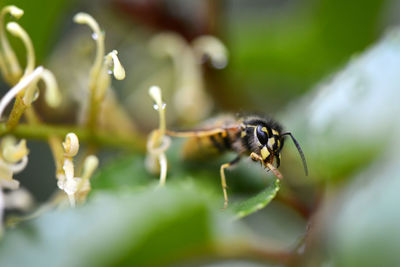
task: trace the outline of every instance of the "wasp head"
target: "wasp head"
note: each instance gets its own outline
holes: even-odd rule
[[[258,146],[260,150],[261,157],[263,158],[264,162],[268,162],[272,163],[275,158],[277,162],[277,168],[280,164],[280,152],[283,147],[284,142],[280,135],[280,129],[275,129],[266,125],[258,125],[254,129],[254,137]]]
[[[259,118],[252,118],[250,119],[244,120],[244,127],[246,132],[245,135],[244,142],[247,143],[247,147],[250,151],[255,153],[259,155],[265,163],[273,163],[276,159],[276,167],[280,166],[281,155],[281,151],[284,145],[284,140],[286,136],[290,136],[296,147],[301,157],[306,175],[308,175],[308,171],[306,161],[304,155],[300,146],[294,136],[289,132],[282,133],[282,127],[276,122],[272,120],[267,120]]]

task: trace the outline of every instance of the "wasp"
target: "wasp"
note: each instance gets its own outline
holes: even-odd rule
[[[234,151],[237,155],[232,161],[222,164],[220,168],[220,174],[222,187],[224,198],[224,208],[227,208],[228,204],[227,184],[224,172],[226,168],[230,167],[238,163],[243,156],[249,156],[254,162],[260,162],[262,166],[273,173],[279,179],[284,178],[278,170],[281,160],[281,151],[284,145],[285,138],[290,137],[297,149],[301,158],[306,176],[308,172],[306,160],[303,152],[299,144],[291,132],[283,132],[283,128],[279,123],[272,119],[258,116],[252,116],[236,119],[232,116],[225,116],[213,121],[212,125],[197,130],[189,131],[167,131],[167,135],[175,137],[182,137],[189,138],[184,146],[183,153],[185,158],[192,158],[207,157],[213,154]]]

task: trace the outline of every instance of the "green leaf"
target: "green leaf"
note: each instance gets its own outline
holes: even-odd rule
[[[24,223],[16,229],[6,231],[4,238],[0,245],[0,266],[160,266],[188,256],[207,252],[210,243],[216,238],[215,223],[212,219],[212,214],[209,207],[216,204],[201,190],[186,183],[170,183],[166,188],[150,187],[146,190],[115,192],[116,191],[97,192],[88,203],[74,209],[54,210],[34,220]]]
[[[361,55],[353,58],[345,68],[323,83],[296,105],[291,107],[284,115],[283,122],[293,133],[301,144],[308,160],[311,178],[331,181],[345,178],[377,159],[392,143],[394,138],[397,138],[396,132],[400,125],[394,114],[400,114],[400,106],[397,101],[400,97],[400,92],[398,86],[400,82],[400,29],[396,28],[386,34],[382,40]]]
[[[399,255],[400,247],[400,216],[399,209],[400,197],[399,193],[400,183],[399,165],[400,165],[399,141],[393,143],[392,148],[388,149],[380,159],[361,172],[355,175],[349,185],[341,190],[339,198],[332,199],[326,204],[335,215],[327,220],[327,236],[325,240],[333,262],[332,266],[400,266],[400,259]]]
[[[93,190],[114,189],[142,187],[156,181],[157,176],[149,174],[149,172],[145,169],[144,158],[143,156],[135,155],[133,156],[129,156],[121,157],[111,162],[100,169],[91,180]]]
[[[102,190],[142,189],[151,184],[158,183],[157,176],[148,173],[144,165],[144,157],[137,155],[120,158],[100,169],[92,180],[92,187],[93,191]],[[220,183],[220,179],[217,165],[210,166],[210,169],[204,168],[205,163],[201,163],[202,169],[192,162],[189,168],[184,166],[189,163],[177,160],[173,154],[167,178],[167,183],[178,181],[183,181],[192,183],[196,186],[205,187],[210,196],[220,198],[217,207],[222,207],[223,197]],[[275,181],[274,183],[258,194],[240,203],[232,204],[237,209],[233,212],[237,214],[239,218],[246,216],[265,207],[274,197],[279,189],[279,181]],[[230,187],[236,189],[229,192],[231,196],[236,192],[253,191],[259,188],[263,181],[259,177],[265,174],[258,170],[254,171],[246,167],[245,171],[239,169],[229,173],[229,181]],[[173,147],[175,151],[172,151],[172,154],[176,153],[177,147]],[[258,184],[254,184],[257,180]]]
[[[234,212],[236,214],[237,218],[241,218],[251,214],[263,208],[271,202],[271,201],[276,195],[279,190],[280,186],[280,182],[277,178],[273,183],[264,190],[255,196],[248,199],[242,202],[237,203],[233,204],[231,208]]]

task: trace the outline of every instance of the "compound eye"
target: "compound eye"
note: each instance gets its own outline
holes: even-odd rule
[[[266,145],[268,141],[268,134],[266,128],[261,126],[258,126],[256,131],[257,135],[257,137],[259,141],[262,145]]]

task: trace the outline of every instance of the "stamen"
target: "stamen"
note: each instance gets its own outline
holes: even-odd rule
[[[65,158],[63,168],[67,182],[70,180],[73,180],[74,176],[74,167],[73,163],[72,158]],[[73,190],[67,191],[68,190],[64,190],[68,193],[66,194],[72,194],[73,192]]]
[[[23,42],[27,52],[27,64],[25,68],[24,75],[31,73],[34,69],[35,63],[35,55],[33,45],[31,40],[29,36],[26,32],[18,23],[14,22],[11,22],[7,24],[7,29],[10,33],[16,37],[20,38]]]
[[[1,12],[1,18],[2,20],[4,16],[7,12],[8,13],[17,19],[19,19],[24,13],[25,12],[21,9],[13,5],[11,5],[3,8]]]
[[[121,64],[118,58],[118,52],[115,50],[114,50],[108,54],[111,55],[113,62],[113,71],[114,77],[118,80],[123,80],[125,77],[125,70]]]
[[[73,157],[78,153],[79,149],[79,141],[77,136],[73,133],[68,133],[66,137],[65,142],[63,142],[63,146],[66,158],[67,157]]]
[[[163,101],[162,103],[161,90],[158,86],[151,86],[149,90],[149,94],[153,99],[158,107],[159,119],[159,129],[160,133],[159,133],[162,137],[165,133],[166,126],[165,115],[165,107]]]
[[[22,139],[18,144],[16,140],[13,136],[6,136],[2,139],[1,144],[2,156],[4,160],[10,163],[15,163],[19,161],[29,153],[29,151],[26,146],[26,140]]]
[[[91,74],[90,89],[94,90],[97,80],[99,74],[102,66],[104,54],[105,54],[104,49],[104,34],[101,30],[97,22],[93,17],[86,13],[77,13],[73,19],[75,23],[82,24],[86,24],[92,29],[95,42],[97,47],[95,59],[91,70]]]
[[[82,180],[86,180],[90,178],[91,177],[98,166],[99,165],[99,161],[97,157],[93,155],[90,155],[85,159],[82,174]]]
[[[167,173],[167,160],[165,152],[168,148],[170,144],[170,137],[165,135],[166,130],[165,109],[165,103],[163,103],[162,98],[161,89],[157,86],[153,86],[149,88],[149,94],[155,102],[155,106],[157,106],[157,110],[159,114],[159,128],[151,133],[147,143],[147,148],[148,154],[146,160],[146,164],[151,172],[156,172],[158,166],[156,165],[158,160],[159,166],[160,178],[159,185],[162,186],[165,184]]]
[[[9,209],[18,209],[23,211],[27,211],[31,208],[32,208],[34,202],[33,199],[32,195],[26,190],[22,188],[15,190],[10,192],[9,191],[4,200],[5,204],[5,207]]]
[[[18,181],[13,179],[13,174],[20,172],[27,166],[28,160],[28,156],[29,151],[26,146],[26,141],[22,139],[19,143],[13,136],[6,136],[1,139],[0,158],[0,189],[5,188],[13,190],[18,189],[19,185]]]
[[[57,183],[58,187],[65,192],[68,196],[70,204],[73,208],[75,205],[75,195],[78,189],[78,185],[80,178],[75,177],[73,158],[78,152],[79,148],[79,140],[75,133],[70,133],[66,135],[65,141],[62,143],[64,151],[63,174],[62,172],[57,175],[58,182]]]
[[[3,113],[6,107],[16,95],[27,87],[28,85],[36,83],[37,81],[41,76],[44,70],[43,67],[39,66],[30,74],[21,79],[19,83],[14,86],[13,88],[8,91],[0,101],[0,120],[1,118]]]
[[[14,173],[18,173],[22,171],[27,166],[28,162],[28,156],[24,156],[21,160],[20,162],[13,164],[9,164],[9,166],[10,170]]]
[[[97,79],[95,88],[96,88],[95,96],[97,101],[101,101],[103,99],[107,89],[109,88],[111,80],[109,75],[111,71],[116,79],[121,80],[125,78],[125,71],[117,57],[118,51],[114,50],[109,53],[104,57],[104,61],[100,71]]]
[[[12,6],[7,6],[2,9],[0,15],[0,38],[2,49],[2,53],[1,59],[2,61],[0,65],[4,76],[9,83],[13,84],[17,83],[20,78],[22,74],[22,71],[16,56],[8,41],[8,39],[3,28],[5,15],[8,13],[15,18],[18,19],[23,15],[24,11],[15,6],[11,5]]]
[[[160,186],[164,186],[166,181],[167,173],[167,160],[164,152],[159,155],[160,173],[160,179],[159,184]]]
[[[158,131],[152,133],[157,136],[152,136],[150,137],[146,147],[148,152],[153,155],[156,156],[160,154],[165,152],[169,147],[171,143],[171,139],[170,137],[165,135],[160,138],[159,136],[158,138]],[[155,146],[154,142],[157,138],[157,140],[161,139],[161,143],[158,147],[156,146]]]
[[[19,186],[19,181],[13,179],[13,171],[9,168],[9,164],[1,160],[0,161],[0,188],[5,188],[13,190],[17,189]]]
[[[227,66],[228,60],[228,52],[226,48],[222,42],[218,39],[212,36],[207,35],[205,36],[201,36],[195,39],[192,45],[200,61],[202,60],[204,55],[206,55],[210,57],[212,65],[219,70]]]
[[[204,118],[211,112],[213,104],[205,89],[203,74],[200,64],[205,53],[212,59],[212,63],[215,67],[220,68],[224,67],[227,63],[227,52],[225,47],[215,37],[207,36],[201,37],[190,45],[179,35],[172,33],[161,33],[152,39],[150,43],[150,48],[156,56],[170,56],[173,62],[174,72],[174,81],[176,90],[173,96],[173,106],[179,118],[187,122],[196,122]]]
[[[61,102],[61,96],[57,82],[53,73],[49,70],[45,69],[42,74],[42,79],[46,85],[46,88],[45,99],[48,105],[53,108],[59,106]]]
[[[57,82],[52,72],[46,69],[43,69],[43,71],[40,76],[41,80],[42,79],[45,84],[46,91],[45,92],[45,100],[48,105],[53,108],[58,106],[61,102],[61,95],[59,91]],[[33,85],[29,86],[25,93],[23,100],[24,100],[25,105],[29,106],[35,99],[36,98],[37,86]]]

